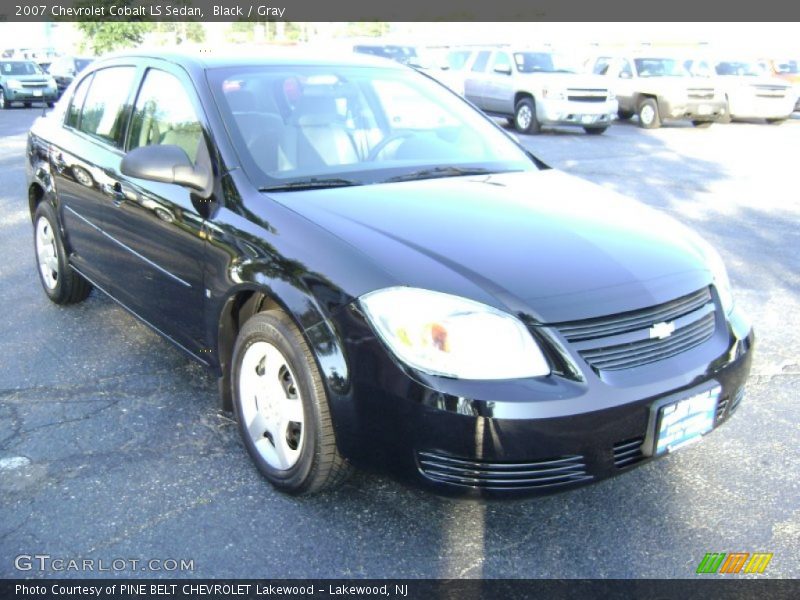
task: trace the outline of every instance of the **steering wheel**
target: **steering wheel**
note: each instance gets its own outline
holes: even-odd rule
[[[409,138],[417,134],[408,130],[404,132],[399,132],[391,134],[383,139],[375,146],[371,149],[366,159],[368,161],[375,161],[379,155],[386,147],[395,142],[404,139]]]

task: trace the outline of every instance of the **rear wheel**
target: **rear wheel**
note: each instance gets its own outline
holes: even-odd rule
[[[620,109],[618,111],[618,115],[619,119],[623,120],[627,120],[631,119],[634,115],[634,112],[632,111]]]
[[[712,121],[693,120],[692,123],[694,127],[699,128],[708,128],[712,125]]]
[[[245,447],[261,473],[278,489],[293,494],[309,494],[332,488],[340,484],[350,472],[349,463],[338,453],[326,395],[320,373],[303,336],[288,316],[279,310],[270,310],[255,315],[246,322],[237,337],[232,360],[232,393],[234,410]]]
[[[514,124],[517,130],[522,133],[534,134],[540,132],[540,125],[536,113],[535,104],[531,98],[523,98],[516,104],[515,111]]]
[[[788,119],[786,118],[769,118],[771,119],[766,119],[767,124],[774,125],[779,125],[786,121]]]
[[[639,120],[639,126],[646,129],[654,129],[662,126],[657,103],[654,98],[645,98],[640,101],[637,112]]]
[[[34,217],[34,233],[37,264],[40,280],[43,288],[50,300],[57,304],[69,304],[81,302],[88,296],[92,288],[91,284],[80,275],[69,267],[63,243],[56,224],[55,212],[51,205],[44,201],[37,207]]]
[[[583,127],[583,128],[586,133],[586,134],[593,135],[600,135],[604,133],[607,129],[607,127]]]

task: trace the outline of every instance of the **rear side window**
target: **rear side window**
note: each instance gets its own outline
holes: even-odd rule
[[[490,55],[490,51],[482,51],[479,52],[471,69],[472,72],[483,72],[486,68]]]
[[[66,125],[77,129],[80,116],[93,75],[89,75],[80,82],[74,93],[66,118]]]
[[[129,136],[129,149],[150,145],[176,145],[182,148],[191,160],[195,162],[200,144],[203,139],[202,128],[189,96],[181,81],[169,73],[151,68],[147,73],[136,101]]]
[[[135,67],[110,67],[96,72],[83,105],[78,130],[117,146],[121,146],[121,140],[127,120],[127,103],[135,73]]]

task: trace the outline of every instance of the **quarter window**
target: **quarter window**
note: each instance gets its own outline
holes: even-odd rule
[[[129,149],[150,145],[177,145],[184,150],[192,162],[196,160],[200,143],[203,139],[202,128],[187,92],[180,80],[168,73],[157,69],[151,69],[147,73],[136,101],[129,136]]]
[[[129,94],[135,75],[135,67],[110,67],[96,72],[83,104],[78,129],[83,132],[115,145],[121,145],[121,139],[127,119],[127,103]]]
[[[78,128],[79,119],[93,75],[89,75],[80,82],[73,95],[71,103],[67,114],[66,125],[74,128]]]

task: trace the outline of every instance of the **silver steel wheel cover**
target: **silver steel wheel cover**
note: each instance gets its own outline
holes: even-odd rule
[[[647,104],[642,107],[640,113],[640,117],[643,122],[644,123],[649,125],[654,121],[655,113],[654,109],[651,105]]]
[[[527,105],[523,105],[518,109],[517,114],[517,122],[519,126],[523,129],[527,129],[530,125],[532,118],[532,113],[530,107]]]
[[[303,448],[305,434],[303,404],[295,376],[283,354],[271,343],[260,341],[254,343],[247,348],[242,359],[239,380],[239,394],[241,405],[241,417],[245,430],[261,457],[273,468],[279,470],[288,470],[297,463]]]
[[[36,227],[36,245],[38,265],[45,285],[49,290],[55,289],[58,283],[59,273],[58,251],[52,227],[48,219],[42,216],[37,220]]]

